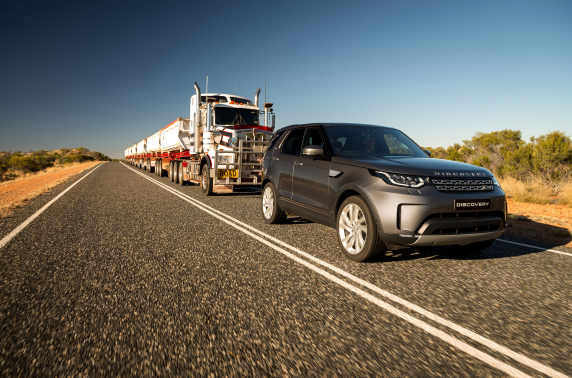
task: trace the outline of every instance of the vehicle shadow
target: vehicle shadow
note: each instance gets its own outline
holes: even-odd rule
[[[426,247],[414,247],[392,251],[388,251],[371,260],[371,262],[406,261],[420,259],[437,260],[441,259],[472,260],[494,259],[521,256],[530,254],[541,253],[543,250],[520,245],[496,241],[493,245],[486,249],[476,252],[472,252],[462,245]],[[568,228],[535,221],[525,218],[509,218],[507,228],[501,239],[547,249],[558,247],[569,249],[566,245],[572,241],[572,235]]]
[[[461,245],[426,247],[414,247],[381,253],[369,262],[374,263],[393,261],[393,262],[408,261],[420,259],[435,260],[447,259],[452,260],[480,260],[513,257],[542,252],[539,250],[514,246],[509,246],[497,241],[490,247],[479,252],[468,251]]]

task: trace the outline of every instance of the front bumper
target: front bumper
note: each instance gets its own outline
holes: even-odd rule
[[[365,189],[366,194],[373,207],[372,210],[376,217],[381,238],[384,242],[397,245],[413,245],[418,246],[463,244],[499,238],[505,230],[506,222],[506,197],[502,189],[495,187],[494,191],[482,192],[440,192],[433,186],[426,186],[419,189],[403,188],[387,184],[381,180]],[[486,210],[454,210],[454,200],[483,200],[490,199],[490,208]]]

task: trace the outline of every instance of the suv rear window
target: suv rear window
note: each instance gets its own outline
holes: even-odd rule
[[[304,133],[304,128],[292,130],[286,138],[283,144],[282,149],[282,153],[286,154],[295,155],[300,155],[302,140]]]
[[[278,131],[274,133],[267,147],[266,151],[270,151],[274,146],[283,134],[283,129],[282,131]]]

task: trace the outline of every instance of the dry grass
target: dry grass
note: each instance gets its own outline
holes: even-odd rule
[[[506,177],[499,181],[507,196],[515,201],[521,202],[541,204],[567,204],[572,206],[572,180],[567,180],[561,183],[556,192],[554,187],[544,182],[532,179],[520,180],[510,177]]]
[[[49,167],[44,170],[37,172],[32,172],[25,170],[10,170],[6,173],[15,175],[19,177],[0,182],[0,186],[7,185],[11,183],[17,182],[28,179],[34,177],[38,177],[53,173],[59,172],[71,169],[86,164],[84,161],[84,163],[74,162],[75,163],[59,164],[52,166],[54,167]]]

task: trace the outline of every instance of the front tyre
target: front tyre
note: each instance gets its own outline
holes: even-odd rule
[[[213,178],[210,177],[209,172],[209,168],[207,164],[205,164],[202,169],[201,176],[201,188],[203,192],[206,196],[210,196],[213,195]]]
[[[262,193],[262,214],[264,219],[266,223],[273,224],[281,223],[285,220],[287,216],[285,212],[278,206],[276,192],[274,187],[272,183],[268,182],[265,186]]]
[[[352,196],[343,201],[339,209],[336,221],[336,227],[338,240],[341,248],[345,256],[351,260],[360,262],[368,260],[374,257],[384,248],[384,244],[379,237],[374,217],[366,202],[360,196]]]

